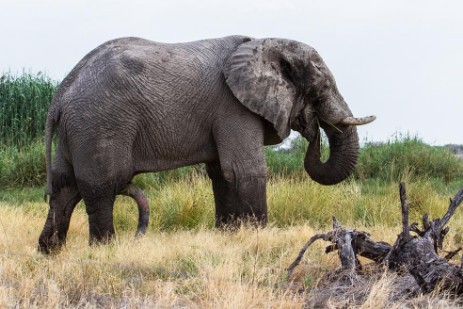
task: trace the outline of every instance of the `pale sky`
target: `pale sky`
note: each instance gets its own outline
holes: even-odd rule
[[[162,42],[181,42],[239,34],[260,38],[267,37],[289,38],[303,42],[317,49],[335,76],[340,91],[356,116],[377,115],[375,123],[360,128],[359,133],[362,141],[386,141],[396,133],[417,135],[429,144],[440,145],[451,143],[463,144],[463,131],[460,124],[463,120],[463,46],[463,0],[378,0],[319,0],[235,0],[231,1],[209,0],[145,0],[118,1],[114,0],[0,0],[0,73],[10,71],[17,74],[24,70],[34,72],[41,71],[60,81],[86,53],[107,40],[125,36],[135,36]]]

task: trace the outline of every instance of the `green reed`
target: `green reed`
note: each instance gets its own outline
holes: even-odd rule
[[[43,139],[47,111],[57,87],[58,83],[43,74],[36,74],[24,73],[19,76],[14,76],[8,73],[0,77],[0,146],[14,145],[19,148],[29,145],[33,141],[37,139]]]

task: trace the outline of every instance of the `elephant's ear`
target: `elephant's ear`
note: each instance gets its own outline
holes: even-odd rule
[[[226,81],[236,98],[251,111],[260,115],[270,123],[272,124],[280,139],[282,140],[288,136],[290,132],[290,121],[292,114],[293,107],[297,102],[298,91],[293,78],[294,55],[295,43],[282,40],[276,39],[265,39],[263,40],[254,40],[241,44],[231,55],[227,61],[224,68],[224,73]]]

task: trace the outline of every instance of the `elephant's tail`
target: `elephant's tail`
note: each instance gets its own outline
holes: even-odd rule
[[[52,143],[54,130],[56,126],[57,122],[57,116],[56,109],[51,106],[48,112],[46,122],[45,132],[46,152],[46,168],[47,182],[47,186],[44,197],[46,201],[48,195],[52,195],[52,175],[51,171],[52,157],[51,153],[52,149]]]

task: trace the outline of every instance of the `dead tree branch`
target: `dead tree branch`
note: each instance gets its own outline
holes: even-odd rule
[[[416,223],[409,224],[409,207],[404,183],[400,183],[399,189],[402,217],[402,231],[393,245],[383,242],[377,242],[370,239],[367,233],[342,227],[335,217],[333,217],[333,229],[327,233],[315,235],[304,245],[296,259],[288,268],[289,277],[301,261],[307,249],[317,240],[321,239],[332,243],[326,249],[326,253],[337,250],[343,270],[351,274],[351,278],[362,268],[357,256],[361,256],[374,261],[379,264],[386,264],[390,270],[405,269],[415,278],[423,293],[429,293],[437,288],[455,293],[459,295],[463,295],[463,274],[462,265],[454,265],[447,262],[463,249],[459,248],[450,252],[444,257],[440,257],[438,253],[442,248],[443,241],[450,229],[446,226],[458,207],[463,202],[463,187],[451,201],[447,211],[443,217],[429,221],[428,214],[423,214],[421,230]],[[409,232],[414,232],[418,236],[412,236]]]
[[[402,233],[403,241],[407,243],[410,239],[409,226],[409,208],[407,203],[406,190],[405,185],[402,181],[399,186],[400,197],[402,213],[402,221],[403,229]]]

